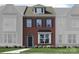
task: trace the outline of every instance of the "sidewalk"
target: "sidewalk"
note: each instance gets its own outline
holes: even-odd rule
[[[19,53],[26,50],[29,50],[31,48],[23,48],[25,49],[20,49],[11,51],[3,52],[1,53]]]

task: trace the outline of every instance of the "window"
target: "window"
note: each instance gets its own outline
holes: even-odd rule
[[[13,43],[16,43],[17,42],[16,38],[17,40],[17,36],[15,32],[12,36]]]
[[[8,35],[4,34],[4,43],[7,43],[7,36]]]
[[[39,8],[35,8],[35,13],[40,14],[44,13],[44,8],[40,8],[39,6]]]
[[[40,43],[44,43],[44,34],[40,34]]]
[[[12,35],[10,34],[8,34],[8,43],[12,43]]]
[[[48,27],[52,27],[51,23],[51,19],[47,19],[46,22],[46,26]]]
[[[41,19],[37,19],[36,22],[36,26],[39,27],[42,25],[42,20]]]
[[[3,37],[1,33],[0,36],[0,43],[3,43]]]
[[[76,35],[74,33],[73,38],[73,43],[76,43]]]
[[[51,42],[51,33],[42,33],[38,34],[39,36],[38,40],[40,44],[52,43]]]
[[[45,34],[45,43],[49,43],[49,34]]]
[[[68,37],[68,42],[71,43],[76,43],[76,35],[74,34],[69,34]]]
[[[62,43],[62,35],[59,35],[59,43]]]
[[[16,33],[4,33],[3,38],[4,38],[3,41],[4,43],[8,43],[13,44],[11,43],[16,43],[16,38],[17,40],[16,35]]]
[[[31,19],[27,19],[26,22],[27,27],[32,27],[32,20]]]
[[[68,43],[71,43],[72,39],[72,35],[70,33],[68,36]]]
[[[49,34],[40,34],[40,43],[49,43]]]

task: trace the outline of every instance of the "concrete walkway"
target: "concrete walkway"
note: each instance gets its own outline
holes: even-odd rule
[[[11,51],[3,52],[1,53],[19,53],[26,50],[30,50],[30,48],[23,48],[25,49],[20,49]]]

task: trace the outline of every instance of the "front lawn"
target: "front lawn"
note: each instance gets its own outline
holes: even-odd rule
[[[0,48],[0,53],[3,52],[12,51],[13,50],[22,49],[20,48]]]
[[[30,50],[24,51],[20,53],[47,53],[45,54],[49,53],[47,54],[52,53],[79,53],[79,48],[31,48]]]

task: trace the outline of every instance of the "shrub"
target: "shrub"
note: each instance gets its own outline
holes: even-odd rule
[[[5,46],[5,48],[10,48],[7,46]]]
[[[19,48],[16,46],[14,46],[14,48]]]

